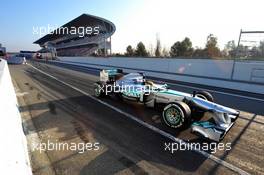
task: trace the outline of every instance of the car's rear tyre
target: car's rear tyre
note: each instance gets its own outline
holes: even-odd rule
[[[94,96],[99,97],[104,97],[106,95],[106,91],[105,84],[101,82],[97,82],[95,83],[94,84]]]
[[[170,127],[175,128],[183,128],[188,124],[189,124],[191,117],[191,111],[189,107],[186,103],[182,102],[175,102],[169,104],[164,107],[163,112],[162,114],[164,123]]]
[[[213,97],[209,92],[205,91],[199,91],[201,92],[197,92],[195,95],[195,96],[203,99],[211,102],[214,102],[214,98]]]

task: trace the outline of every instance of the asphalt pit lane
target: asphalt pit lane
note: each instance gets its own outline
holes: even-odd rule
[[[40,93],[37,93],[37,99],[40,100],[42,96]]]
[[[80,124],[76,121],[72,121],[72,123],[74,126],[75,130],[77,134],[80,138],[80,139],[86,143],[89,143],[89,139],[86,135],[86,132],[85,131]]]
[[[125,157],[121,157],[119,160],[119,162],[120,162],[126,167],[130,169],[134,174],[146,175],[149,174],[145,171],[135,163],[129,159]]]

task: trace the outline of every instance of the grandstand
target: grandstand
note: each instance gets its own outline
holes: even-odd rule
[[[98,55],[102,55],[107,56],[107,54],[111,54],[111,37],[115,31],[115,25],[111,22],[105,19],[91,15],[87,14],[83,14],[78,17],[58,28],[52,32],[46,35],[34,42],[34,44],[39,44],[42,48],[39,52],[43,53],[48,52],[54,53],[59,56],[81,56]]]

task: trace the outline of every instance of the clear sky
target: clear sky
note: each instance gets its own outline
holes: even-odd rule
[[[164,0],[113,0],[109,1],[105,0],[29,0],[1,0],[0,5],[0,42],[6,47],[8,51],[31,50],[38,50],[39,46],[31,43],[41,37],[38,35],[33,35],[33,27],[38,27],[51,25],[54,26],[60,26],[82,14],[86,13],[105,18],[113,22],[116,26],[116,31],[112,38],[112,46],[114,52],[123,52],[130,43],[134,48],[139,41],[143,41],[148,49],[151,45],[155,46],[156,35],[158,34],[160,38],[162,46],[169,48],[174,42],[184,39],[186,36],[190,38],[194,46],[204,47],[207,36],[211,33],[218,37],[219,45],[222,49],[225,43],[230,40],[235,40],[237,41],[240,29],[247,30],[264,30],[264,0]]]

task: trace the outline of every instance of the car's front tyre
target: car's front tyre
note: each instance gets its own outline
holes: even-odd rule
[[[182,102],[175,102],[169,104],[164,107],[163,112],[162,114],[164,123],[170,127],[175,128],[182,128],[188,124],[190,120],[191,116],[191,111],[189,107],[186,103]]]

